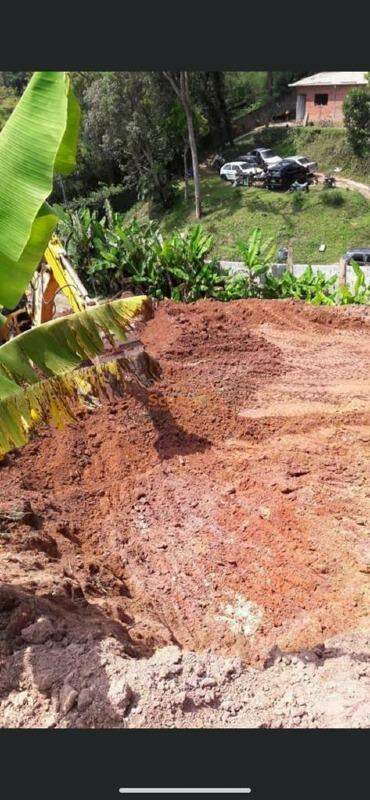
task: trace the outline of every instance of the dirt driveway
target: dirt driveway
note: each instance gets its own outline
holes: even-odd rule
[[[370,200],[370,189],[369,185],[350,179],[338,176],[335,176],[336,183],[339,188],[347,188],[358,192],[364,196],[368,200]],[[324,174],[318,173],[319,182],[323,182],[324,178]]]

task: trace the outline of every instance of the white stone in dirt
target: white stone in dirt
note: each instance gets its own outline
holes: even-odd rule
[[[126,713],[133,699],[133,692],[129,684],[121,677],[114,677],[110,683],[108,695],[109,700],[115,709],[123,715]]]
[[[33,623],[21,631],[22,638],[29,643],[34,644],[42,644],[53,635],[54,629],[50,620],[46,617],[40,617]]]
[[[76,702],[78,697],[78,692],[72,687],[67,683],[63,685],[60,691],[59,699],[60,705],[60,709],[63,714],[68,713],[72,709]]]
[[[223,606],[221,614],[216,619],[227,623],[229,627],[233,632],[247,636],[254,634],[258,629],[261,623],[263,616],[263,608],[245,598],[242,594],[235,594],[230,602]]]
[[[174,645],[170,645],[158,649],[154,654],[150,660],[152,664],[164,665],[168,666],[177,664],[181,662],[182,658],[182,653],[179,647]]]

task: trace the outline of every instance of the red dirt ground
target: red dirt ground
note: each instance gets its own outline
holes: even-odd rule
[[[94,631],[109,630],[127,644],[128,652],[150,654],[157,645],[174,643],[191,650],[209,649],[223,655],[240,655],[249,663],[263,663],[274,646],[291,652],[314,647],[332,635],[364,627],[368,601],[369,461],[370,315],[362,308],[318,309],[291,301],[250,301],[221,304],[209,300],[188,306],[163,301],[142,333],[147,349],[161,361],[163,378],[149,394],[139,389],[93,412],[82,411],[80,423],[61,432],[47,431],[20,452],[10,455],[0,470],[0,581],[19,594],[14,611],[5,598],[3,624],[5,654],[22,645],[20,632],[46,602],[60,620],[61,630],[92,624]],[[14,523],[8,518],[15,510],[22,518]]]

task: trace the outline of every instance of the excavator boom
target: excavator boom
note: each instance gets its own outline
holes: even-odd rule
[[[76,312],[84,310],[89,305],[93,303],[88,294],[79,277],[67,258],[66,252],[57,237],[53,237],[45,251],[44,257],[46,265],[51,270],[50,280],[43,294],[43,308],[37,310],[42,318],[36,322],[44,322],[48,317],[51,318],[45,306],[52,304],[57,293],[61,291],[65,296],[72,310]]]

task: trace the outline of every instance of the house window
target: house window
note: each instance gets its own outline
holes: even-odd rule
[[[314,104],[316,105],[323,106],[328,104],[328,94],[315,94]]]

